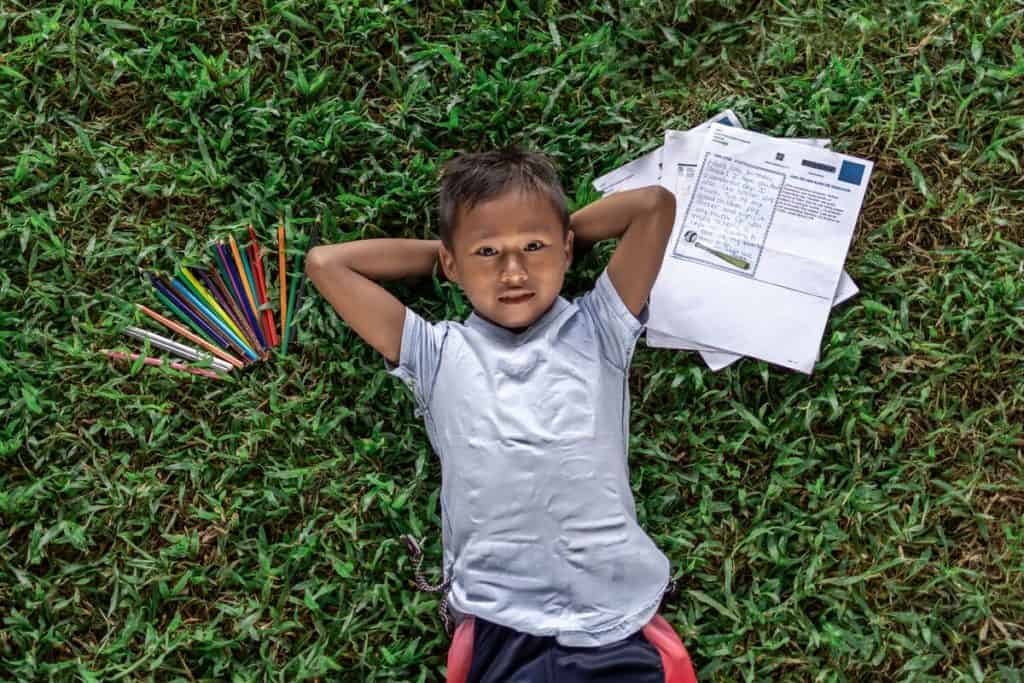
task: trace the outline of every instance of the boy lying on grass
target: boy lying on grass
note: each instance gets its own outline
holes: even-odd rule
[[[657,186],[613,194],[569,215],[558,175],[546,156],[514,149],[461,156],[446,164],[440,191],[440,240],[372,239],[316,247],[308,253],[305,270],[316,287],[357,334],[384,356],[388,370],[409,386],[441,464],[445,615],[453,614],[457,627],[448,656],[448,681],[695,681],[687,653],[672,628],[657,613],[670,579],[669,561],[638,525],[628,477],[628,371],[635,345],[646,323],[648,296],[661,264],[675,215],[674,195]],[[377,283],[386,280],[431,274],[438,259],[446,277],[461,287],[474,309],[466,321],[427,322]],[[591,292],[571,302],[559,296],[574,250],[607,238],[622,239]]]

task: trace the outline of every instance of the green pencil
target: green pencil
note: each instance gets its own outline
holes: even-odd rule
[[[294,319],[296,298],[298,289],[295,272],[300,271],[304,253],[296,253],[293,265],[293,275],[289,278],[293,283],[289,295],[287,310],[287,318],[282,345],[282,354],[287,354],[292,325]]]
[[[161,302],[177,317],[184,322],[198,335],[209,342],[218,346],[222,346],[219,341],[213,339],[202,329],[187,315],[178,309],[179,308],[158,290],[154,286],[154,293]]]
[[[253,275],[253,269],[251,265],[247,254],[248,250],[239,248],[239,251],[244,270],[244,275],[248,282],[249,286],[254,298],[254,304],[257,308],[254,312],[259,325],[261,312],[259,310],[258,292]],[[266,343],[265,346],[269,346],[269,339],[265,339]],[[262,324],[260,328],[261,333],[264,332]]]
[[[319,244],[321,216],[318,216],[311,231],[305,252],[296,255],[293,269],[297,272],[289,299],[288,308],[288,321],[283,342],[282,341],[283,352],[287,352],[287,346],[298,311],[296,309],[301,305],[302,295],[305,284],[305,274],[302,265],[307,252]]]

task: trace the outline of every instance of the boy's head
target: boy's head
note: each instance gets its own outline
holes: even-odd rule
[[[446,276],[460,285],[478,314],[499,325],[517,331],[524,329],[546,312],[560,293],[565,274],[571,262],[573,238],[565,196],[554,165],[544,154],[508,149],[459,156],[445,165],[440,189],[441,264]]]

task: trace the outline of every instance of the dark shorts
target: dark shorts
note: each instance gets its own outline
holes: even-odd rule
[[[696,681],[688,654],[672,628],[660,617],[655,617],[648,625],[625,639],[599,647],[572,647],[560,645],[553,636],[533,636],[477,618],[469,618],[461,624],[454,637],[448,663],[448,682],[453,683],[689,683]]]

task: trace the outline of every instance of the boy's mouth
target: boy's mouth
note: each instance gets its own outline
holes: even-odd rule
[[[519,291],[506,294],[499,296],[499,301],[506,304],[521,304],[533,298],[534,294],[533,292],[525,291]]]

